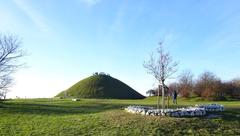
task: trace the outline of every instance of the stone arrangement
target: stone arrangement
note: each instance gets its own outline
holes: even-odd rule
[[[203,104],[199,105],[195,105],[195,107],[202,108],[203,108],[207,111],[224,111],[224,106],[223,105],[215,104]]]
[[[211,105],[198,105],[194,107],[181,108],[175,109],[156,109],[152,107],[142,106],[129,106],[126,108],[125,109],[127,112],[139,114],[143,115],[154,116],[162,116],[179,117],[188,117],[205,116],[207,113],[207,111],[223,111],[224,107],[221,105],[213,104],[209,104]],[[217,108],[218,107],[220,108]]]
[[[72,99],[72,101],[80,101],[80,99],[79,98],[76,98]]]

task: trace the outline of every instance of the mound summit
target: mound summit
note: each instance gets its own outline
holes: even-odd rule
[[[68,89],[64,91],[57,95],[57,97],[67,97],[86,98],[98,98],[117,99],[140,99],[145,98],[145,97],[124,83],[119,80],[114,78],[109,75],[103,74],[95,74],[91,76],[80,81]]]

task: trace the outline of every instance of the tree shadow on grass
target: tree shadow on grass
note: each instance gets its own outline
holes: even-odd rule
[[[222,119],[225,121],[230,121],[230,122],[234,121],[238,121],[240,125],[240,108],[233,108],[235,109],[230,108],[232,109],[227,109],[223,112],[222,112],[218,114],[222,115]]]
[[[102,112],[108,110],[116,109],[120,109],[125,106],[122,103],[121,105],[115,104],[97,103],[77,104],[73,105],[61,104],[48,104],[30,103],[14,103],[10,102],[12,103],[1,103],[0,106],[1,111],[5,113],[11,113],[30,114],[47,114],[45,115],[54,114],[86,114]]]

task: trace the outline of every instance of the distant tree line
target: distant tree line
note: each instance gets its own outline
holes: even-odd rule
[[[170,95],[173,90],[177,91],[179,96],[188,98],[189,97],[201,97],[205,99],[211,100],[215,100],[236,99],[240,99],[240,78],[233,79],[229,81],[224,81],[222,80],[213,73],[208,71],[204,72],[201,74],[195,79],[191,71],[187,70],[187,71],[182,72],[179,76],[177,81],[169,84],[168,86],[170,91],[166,92]],[[151,94],[152,96],[156,96],[157,94],[157,89],[153,89],[148,91],[147,90],[147,94]]]
[[[166,108],[165,107],[165,96],[171,96],[175,90],[178,94],[178,96],[187,97],[201,97],[205,99],[213,100],[236,99],[240,99],[240,79],[235,79],[228,81],[223,81],[213,73],[208,71],[201,73],[198,78],[194,79],[193,73],[189,70],[183,71],[178,77],[177,81],[166,86],[165,81],[173,77],[172,76],[177,70],[178,63],[172,60],[172,58],[169,53],[169,52],[165,50],[163,46],[163,42],[158,43],[160,46],[156,50],[154,55],[153,51],[150,55],[150,59],[142,65],[147,69],[148,74],[151,74],[158,82],[158,88],[149,90],[146,93],[150,96],[158,96],[157,103],[157,108],[159,108],[160,102],[160,96],[162,96],[162,109]]]
[[[194,80],[193,78],[193,74],[189,71],[185,72],[183,72],[180,76],[177,83],[176,83],[178,86],[179,94],[184,97],[198,96],[204,98],[211,100],[223,100],[228,98],[239,99],[240,99],[240,79],[235,79],[228,81],[223,81],[213,73],[208,71],[201,73],[198,78]]]

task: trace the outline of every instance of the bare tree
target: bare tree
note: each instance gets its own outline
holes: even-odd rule
[[[6,97],[6,95],[9,90],[9,88],[12,84],[13,81],[12,74],[21,66],[23,65],[18,62],[18,61],[20,58],[24,56],[23,50],[19,47],[21,47],[21,42],[16,36],[12,35],[0,34],[0,99],[1,97],[5,99]]]
[[[150,96],[155,96],[156,94],[156,90],[151,89],[147,91],[146,94]]]
[[[177,68],[176,70],[178,64],[177,62],[173,62],[172,58],[169,53],[165,51],[163,47],[163,43],[161,42],[158,44],[161,45],[157,48],[157,52],[158,56],[156,57],[154,57],[153,52],[150,56],[150,60],[146,62],[144,62],[143,66],[147,69],[149,74],[153,75],[155,79],[159,82],[158,91],[158,100],[157,107],[159,110],[160,96],[160,86],[162,89],[162,109],[166,108],[165,107],[165,93],[164,95],[165,88],[165,84],[164,84],[166,79],[170,78],[177,70]]]
[[[179,76],[179,80],[178,78],[179,84],[179,89],[181,96],[185,97],[189,97],[192,93],[194,84],[193,86],[193,74],[190,70],[187,70],[183,71]]]
[[[199,76],[199,78],[196,82],[195,89],[195,93],[199,96],[204,97],[202,98],[213,99],[215,100],[223,97],[222,88],[222,84],[221,79],[217,77],[214,73],[207,71],[203,73]]]
[[[231,97],[234,98],[240,99],[240,78],[236,78],[231,81],[233,86],[233,89],[231,93]]]

